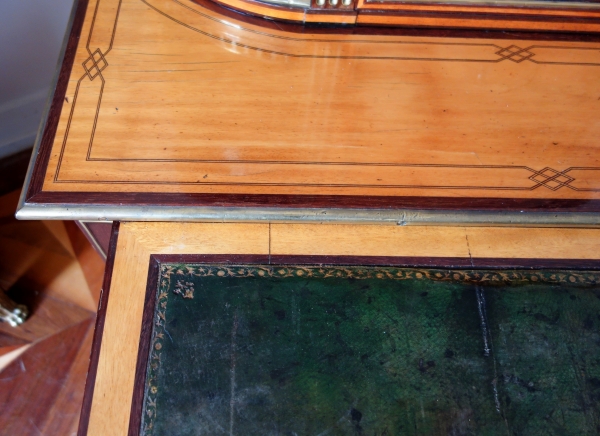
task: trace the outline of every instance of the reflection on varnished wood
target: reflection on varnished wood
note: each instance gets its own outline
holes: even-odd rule
[[[492,2],[482,0],[416,0],[409,3],[397,0],[194,0],[200,3],[212,1],[243,13],[276,20],[309,23],[343,24],[347,26],[360,25],[382,25],[398,27],[438,27],[517,30],[600,32],[600,3],[596,0],[584,1],[510,0],[499,0]]]
[[[193,3],[176,0],[107,0],[88,6],[96,13],[87,15],[72,72],[43,189],[55,191],[258,193],[281,194],[316,194],[482,196],[522,198],[599,198],[600,168],[595,150],[600,127],[592,116],[598,108],[597,76],[600,66],[598,44],[384,36],[301,34],[266,29],[222,16]]]

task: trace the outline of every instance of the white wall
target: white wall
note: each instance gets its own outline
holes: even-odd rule
[[[73,0],[0,0],[0,158],[10,155],[33,145],[51,83],[57,66],[57,62],[73,2]]]

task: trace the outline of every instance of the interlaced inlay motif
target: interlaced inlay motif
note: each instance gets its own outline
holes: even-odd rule
[[[528,59],[532,58],[535,54],[531,52],[525,48],[521,48],[515,45],[510,46],[496,51],[496,54],[500,56],[503,60],[507,59],[511,61],[516,63],[520,63]]]
[[[83,63],[83,66],[89,78],[93,81],[108,65],[108,63],[100,49],[96,49],[91,56],[86,59]]]
[[[538,183],[534,188],[544,186],[549,189],[555,191],[563,187],[563,186],[570,187],[569,184],[576,179],[564,174],[570,170],[565,170],[561,172],[548,167],[541,170],[536,172],[528,178]]]

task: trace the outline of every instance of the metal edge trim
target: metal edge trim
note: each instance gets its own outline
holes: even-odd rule
[[[58,58],[53,79],[51,83],[46,102],[42,115],[40,124],[38,128],[29,164],[24,183],[19,199],[17,207],[17,214],[24,207],[27,193],[32,177],[40,146],[47,122],[50,110],[56,89],[69,40],[73,24],[79,3],[79,0],[74,0],[70,13]]]
[[[98,221],[166,221],[215,222],[260,222],[347,223],[401,225],[441,225],[486,226],[548,227],[600,227],[600,213],[540,212],[466,211],[420,210],[348,209],[318,208],[199,207],[181,206],[127,206],[62,204],[50,205],[26,203],[17,211],[16,218],[24,220],[75,220]]]
[[[260,3],[263,3],[268,5],[283,6],[301,9],[309,9],[311,4],[310,0],[256,0]]]

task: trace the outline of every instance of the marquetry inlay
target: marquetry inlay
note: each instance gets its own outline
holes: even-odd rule
[[[443,197],[459,203],[465,198],[530,200],[600,200],[599,124],[595,116],[599,108],[600,42],[433,37],[350,33],[340,31],[266,27],[261,22],[242,20],[239,15],[188,0],[89,0],[64,97],[54,103],[62,110],[47,126],[40,162],[47,156],[47,166],[39,170],[30,193],[31,203],[57,202],[73,202],[71,194],[95,192],[95,202],[136,202],[123,194],[181,195],[176,204],[201,204],[203,199],[184,195],[266,195],[259,204],[276,204],[284,196],[313,196],[309,199],[285,200],[308,207],[324,195],[336,197],[335,207],[342,207],[348,197],[377,199],[381,208],[409,199],[429,209],[428,197]],[[511,208],[509,202],[493,208]],[[514,203],[515,210],[528,206]]]

